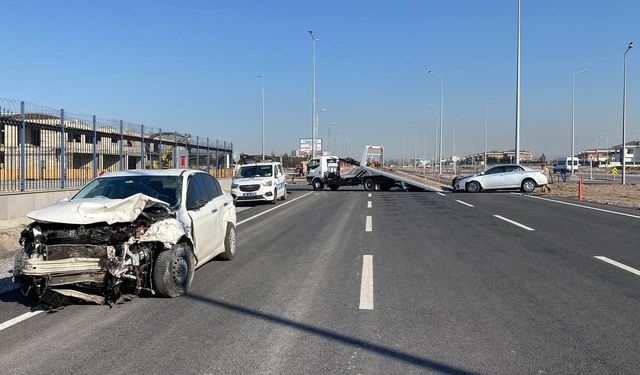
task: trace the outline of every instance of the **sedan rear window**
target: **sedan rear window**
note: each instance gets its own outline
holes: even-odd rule
[[[118,177],[106,177],[97,179],[92,181],[75,195],[72,199],[96,198],[101,197],[112,199],[124,199],[136,194],[141,193],[166,202],[175,207],[180,204],[181,188],[181,176],[120,176]]]

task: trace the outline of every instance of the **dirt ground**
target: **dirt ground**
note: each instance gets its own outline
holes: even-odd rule
[[[609,184],[591,184],[585,183],[583,186],[583,199],[584,201],[629,208],[640,209],[640,184],[628,184],[624,185],[611,183]],[[552,191],[548,193],[544,193],[545,196],[553,196],[578,200],[578,182],[568,182],[566,183],[556,183],[549,185]],[[536,189],[536,193],[540,193],[541,189]]]
[[[20,233],[32,220],[25,218],[15,218],[17,219],[0,220],[0,258],[6,256],[8,252],[14,251],[20,247],[19,243]]]

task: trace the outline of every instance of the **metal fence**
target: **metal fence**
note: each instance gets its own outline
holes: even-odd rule
[[[232,172],[229,168],[234,143],[206,137],[200,137],[117,120],[100,119],[95,116],[76,114],[24,102],[0,98],[0,192],[20,191],[40,189],[59,189],[81,187],[93,178],[110,171],[137,169],[189,168],[204,170],[217,177],[229,177]]]

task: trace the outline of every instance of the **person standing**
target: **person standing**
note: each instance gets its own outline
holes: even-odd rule
[[[542,191],[544,194],[545,190],[549,193],[551,190],[549,184],[551,184],[552,180],[552,179],[549,168],[548,167],[545,162],[541,166],[543,174],[547,179],[547,184],[542,186]]]

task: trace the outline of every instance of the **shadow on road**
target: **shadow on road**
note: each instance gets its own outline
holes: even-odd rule
[[[248,308],[239,305],[194,294],[187,294],[182,298],[190,298],[200,302],[209,304],[219,308],[231,311],[257,319],[263,320],[316,335],[324,338],[333,340],[343,344],[355,347],[359,347],[367,351],[434,371],[445,374],[456,374],[467,375],[476,373],[418,356],[393,349],[353,337],[348,336],[318,327],[291,320],[271,314]]]

